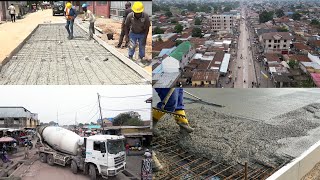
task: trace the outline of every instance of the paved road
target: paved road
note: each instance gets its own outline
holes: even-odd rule
[[[64,167],[56,165],[55,166],[51,166],[45,163],[41,163],[40,161],[36,161],[33,165],[31,165],[29,169],[24,175],[22,179],[25,180],[58,180],[56,179],[63,180],[88,180],[90,177],[82,174],[78,174],[76,175],[72,173],[70,167]],[[128,180],[130,179],[123,174],[120,174],[115,177],[110,177],[109,180]],[[98,180],[102,180],[101,176]]]
[[[255,82],[255,73],[253,63],[251,48],[250,42],[248,41],[249,37],[249,32],[246,23],[247,22],[243,19],[241,19],[240,28],[240,35],[238,43],[237,63],[235,71],[236,71],[236,75],[235,88],[251,88],[252,82]],[[241,15],[245,18],[246,18],[245,10],[246,9],[242,8]]]

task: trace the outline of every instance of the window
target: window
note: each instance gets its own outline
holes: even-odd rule
[[[229,25],[232,26],[232,24]]]
[[[286,48],[286,45],[283,45],[284,48]]]
[[[277,40],[274,40],[274,43],[277,43]]]
[[[274,49],[276,49],[276,46],[274,46]]]
[[[94,141],[94,150],[99,151],[100,151],[100,144],[102,144],[98,141]]]
[[[280,45],[277,45],[277,48],[280,48]]]
[[[271,44],[269,44],[268,47],[271,47]]]
[[[225,16],[224,19],[226,18]]]
[[[19,124],[19,120],[14,120],[14,124]],[[16,118],[15,117],[15,119],[16,119]]]
[[[14,120],[19,120],[19,118],[14,118]]]
[[[223,21],[226,22],[226,20]]]
[[[0,124],[4,124],[4,118],[0,118]]]
[[[268,41],[271,43],[271,40]]]

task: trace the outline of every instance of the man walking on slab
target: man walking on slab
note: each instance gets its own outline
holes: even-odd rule
[[[12,3],[8,8],[10,16],[11,16],[11,21],[14,22],[15,22],[15,8]]]
[[[73,29],[74,21],[76,17],[76,14],[75,9],[72,8],[72,4],[71,3],[67,3],[66,6],[65,16],[67,21],[66,24],[65,28],[67,29],[68,35],[68,40],[73,39]]]

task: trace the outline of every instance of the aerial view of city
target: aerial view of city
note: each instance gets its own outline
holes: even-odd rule
[[[228,88],[257,88],[320,87],[320,61],[319,57],[320,49],[320,0],[290,0],[286,1],[276,0],[239,1],[225,0],[210,1],[198,0],[181,1],[153,0],[153,34],[152,38],[153,68],[153,87],[157,88],[174,87],[205,87]]]

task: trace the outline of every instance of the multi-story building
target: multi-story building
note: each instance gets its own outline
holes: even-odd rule
[[[210,16],[209,20],[211,27],[211,31],[214,32],[224,32],[231,33],[232,31],[233,25],[236,18],[236,16],[232,15],[213,15],[211,16]]]
[[[14,128],[18,129],[23,128],[34,128],[38,125],[40,124],[38,118],[38,114],[30,112],[30,111],[23,107],[0,107],[0,127],[3,128]]]
[[[264,53],[275,53],[288,54],[290,49],[290,45],[292,41],[292,35],[288,32],[271,32],[269,33],[265,33],[260,35],[259,38],[260,43],[262,44],[264,49]]]

